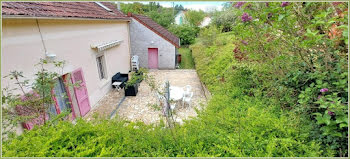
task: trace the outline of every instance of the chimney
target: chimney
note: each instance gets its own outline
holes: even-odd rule
[[[120,12],[121,11],[120,2],[117,2],[117,8]]]
[[[132,17],[132,13],[130,12],[128,12],[127,16],[130,17]]]

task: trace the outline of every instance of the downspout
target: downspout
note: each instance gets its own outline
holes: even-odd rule
[[[45,52],[44,53],[46,54],[44,54],[46,57],[47,51],[46,46],[44,41],[43,38],[40,27],[38,20],[37,18],[36,21],[36,22],[38,29],[41,39],[43,46]]]
[[[129,71],[131,71],[131,61],[132,53],[131,46],[132,48],[131,43],[130,38],[131,40],[130,26],[132,22],[133,18],[132,20],[132,13],[129,12],[127,15],[129,17],[130,17],[131,20],[127,23],[128,38],[129,53]],[[118,3],[119,5],[119,2]]]

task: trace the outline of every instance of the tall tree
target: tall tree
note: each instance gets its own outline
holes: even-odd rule
[[[168,28],[174,21],[173,8],[169,8],[163,7],[158,3],[154,2],[149,2],[148,4],[144,4],[137,2],[133,2],[135,3],[131,3],[125,4],[126,3],[121,3],[121,11],[125,14],[129,13],[127,12],[132,12],[132,13],[144,15],[149,17],[156,22],[162,26],[166,28]]]
[[[189,25],[199,26],[203,20],[206,15],[206,13],[204,11],[200,10],[199,11],[193,10],[188,10],[185,14],[185,16],[186,20],[191,24]]]
[[[181,5],[177,5],[179,4],[175,5],[174,10],[175,8],[175,13],[176,15],[179,11],[183,11],[184,9],[184,7],[180,4]]]

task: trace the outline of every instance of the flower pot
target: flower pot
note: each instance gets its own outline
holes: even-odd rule
[[[125,87],[124,92],[125,90],[125,96],[136,96],[138,92],[138,83],[131,86]]]

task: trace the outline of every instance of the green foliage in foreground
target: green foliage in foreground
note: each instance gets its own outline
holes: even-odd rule
[[[191,50],[188,48],[181,48],[180,47],[179,52],[181,55],[181,59],[182,59],[180,64],[180,68],[183,69],[194,69],[195,67],[194,62],[192,56]]]
[[[222,94],[213,97],[206,111],[200,113],[198,119],[194,119],[175,129],[171,130],[163,127],[165,125],[153,126],[148,126],[141,123],[128,123],[123,121],[109,120],[96,120],[93,122],[87,122],[83,120],[79,120],[75,125],[69,122],[62,121],[57,126],[43,126],[32,131],[28,131],[15,139],[7,141],[3,144],[3,156],[33,157],[46,156],[83,156],[87,157],[100,156],[110,157],[121,156],[233,156],[320,156],[322,152],[319,149],[319,145],[314,142],[304,142],[308,135],[308,129],[300,129],[297,120],[290,120],[285,116],[280,114],[280,110],[276,110],[273,106],[265,105],[261,102],[261,99],[252,99],[248,97],[243,97],[234,99],[228,96]],[[228,105],[227,102],[234,103],[234,105]]]

